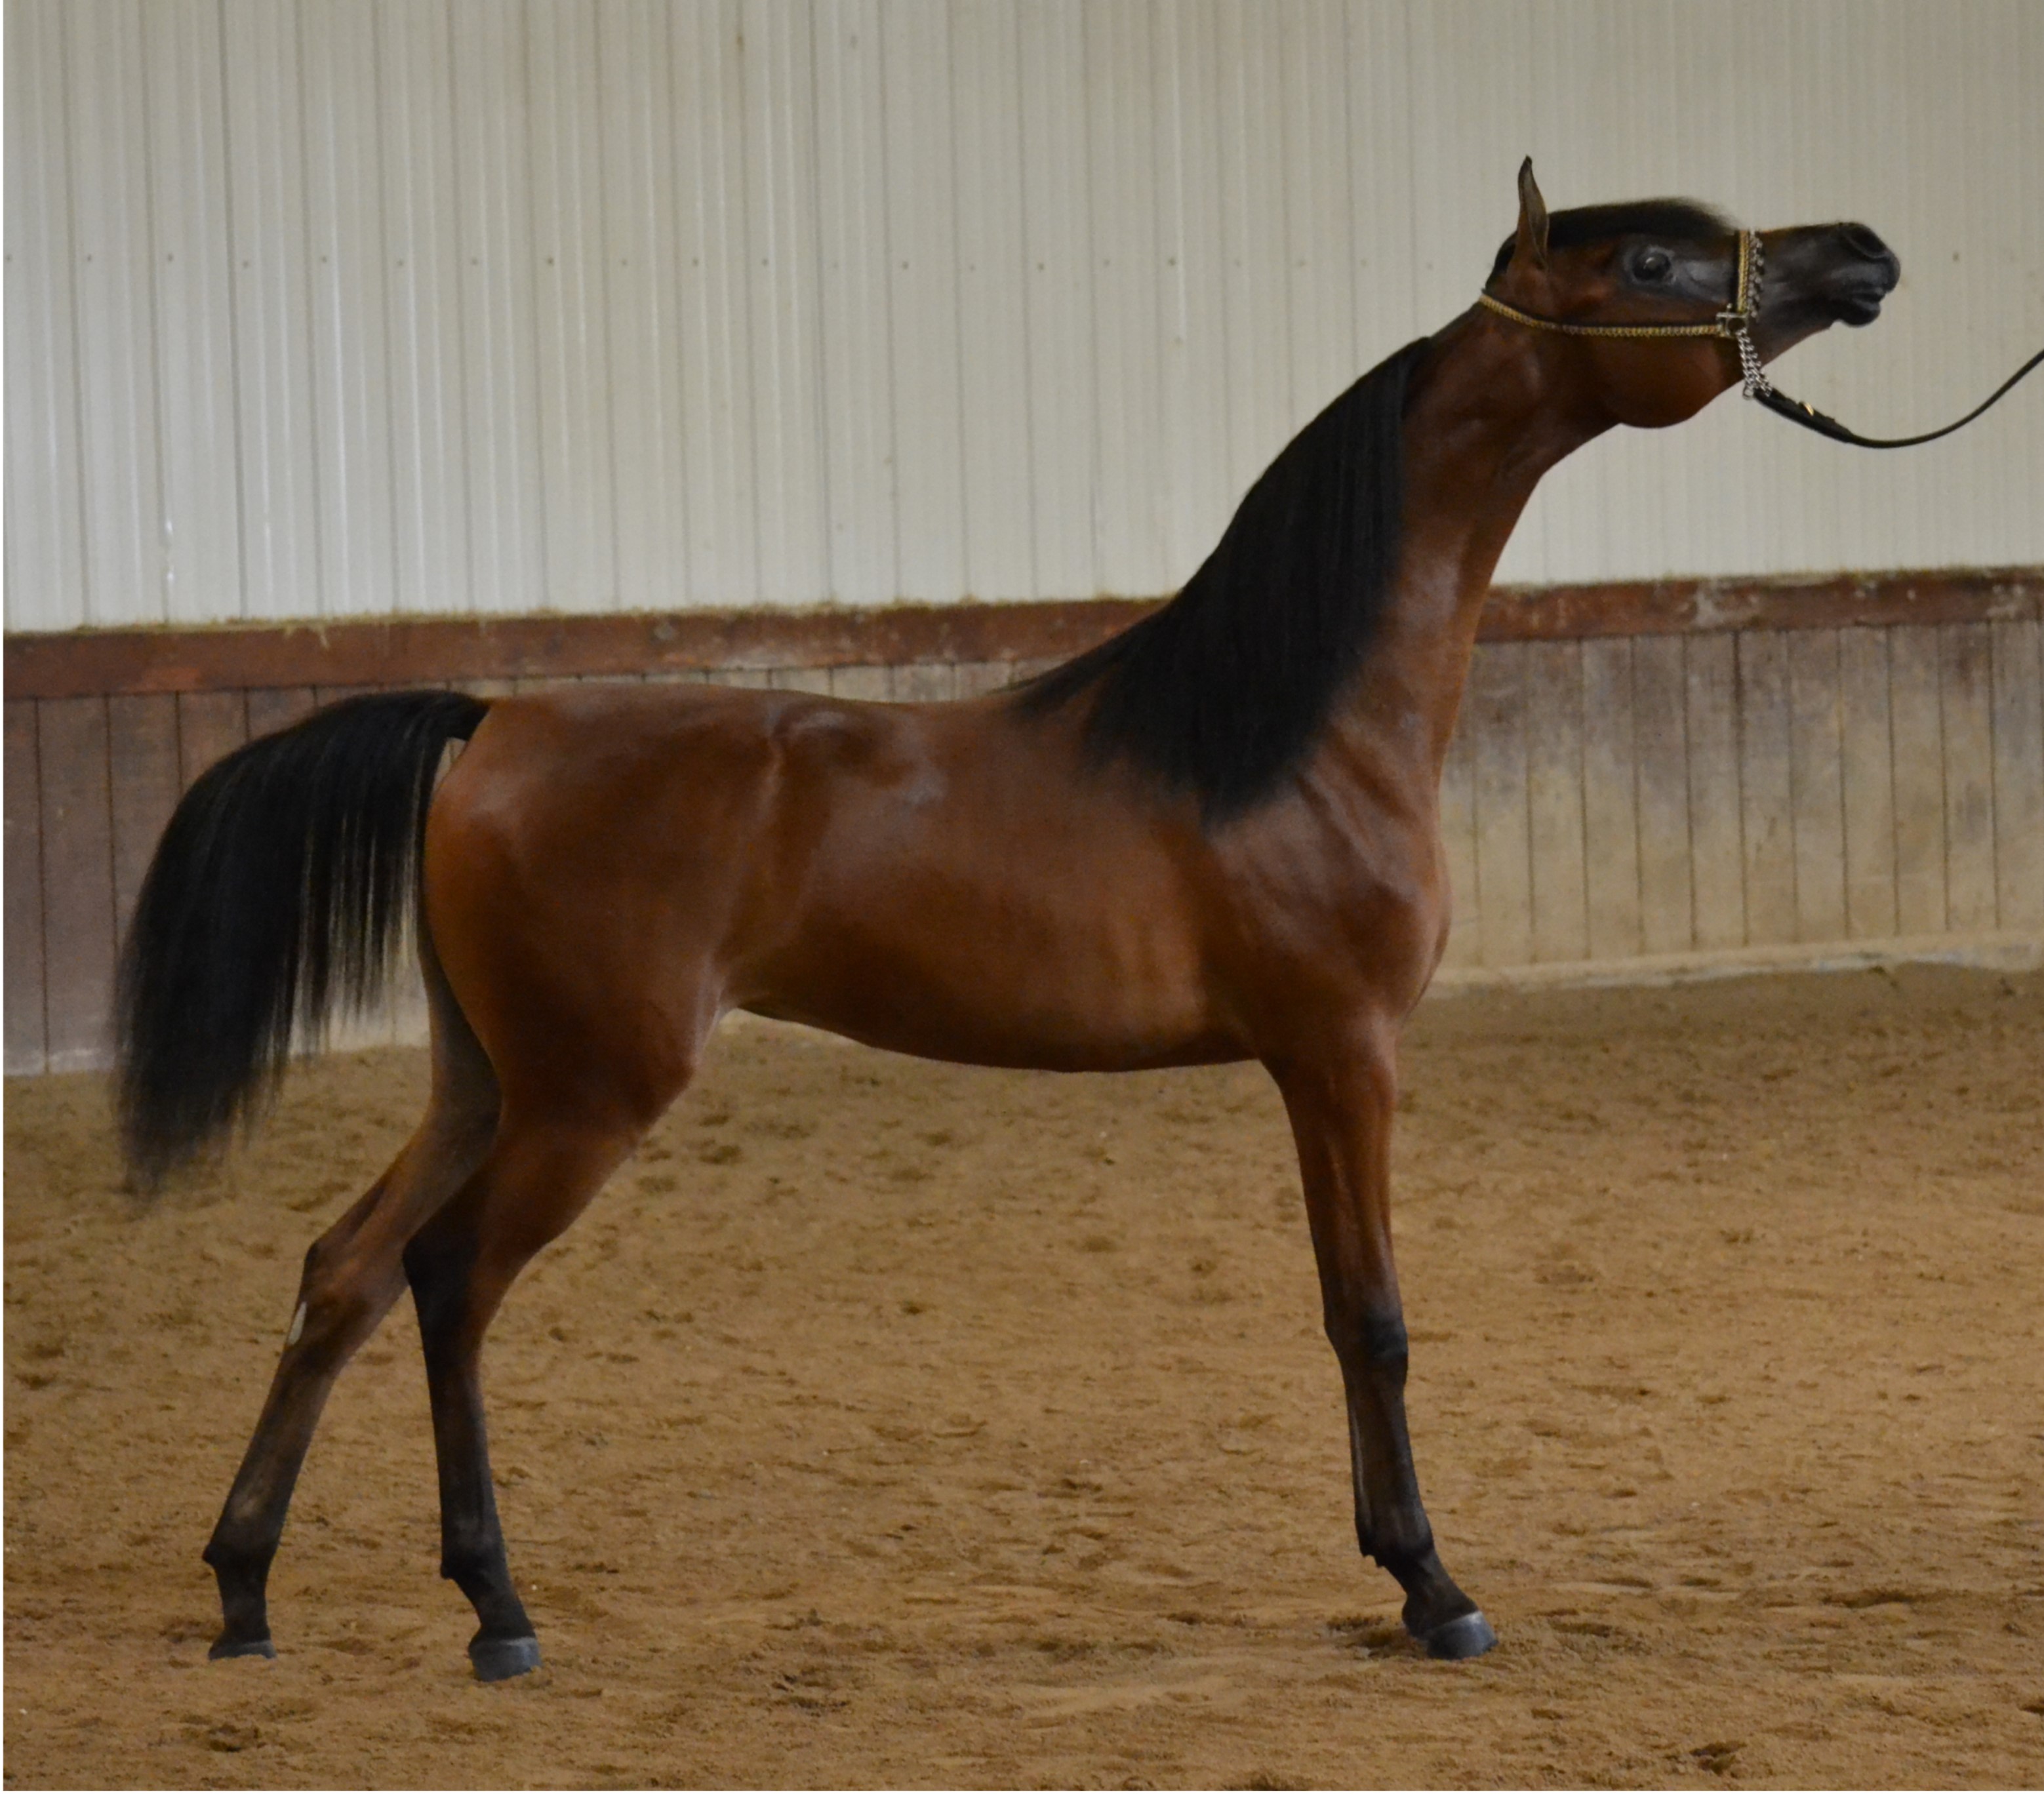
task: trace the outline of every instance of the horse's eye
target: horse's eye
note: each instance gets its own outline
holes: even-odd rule
[[[1665,250],[1650,248],[1641,252],[1635,259],[1634,271],[1638,277],[1644,280],[1659,281],[1666,279],[1672,271],[1672,259]]]

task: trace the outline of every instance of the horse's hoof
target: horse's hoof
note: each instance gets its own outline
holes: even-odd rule
[[[529,1672],[540,1667],[541,1659],[538,1641],[532,1636],[508,1638],[478,1635],[471,1643],[468,1649],[477,1680],[486,1683],[506,1680]]]
[[[224,1633],[212,1644],[209,1652],[209,1660],[216,1660],[248,1656],[256,1656],[272,1660],[277,1656],[274,1644],[268,1636],[253,1638],[239,1638]]]
[[[1480,1610],[1473,1610],[1438,1625],[1422,1637],[1428,1657],[1451,1661],[1481,1656],[1496,1645],[1498,1637]]]

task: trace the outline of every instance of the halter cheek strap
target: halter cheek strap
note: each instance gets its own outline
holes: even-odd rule
[[[1978,417],[2023,378],[2044,362],[2044,350],[2033,356],[1981,405],[1950,425],[1915,436],[1883,439],[1864,437],[1824,413],[1779,391],[1769,380],[1750,331],[1758,310],[1764,265],[1764,251],[1757,233],[1742,229],[1739,234],[1738,272],[1732,304],[1708,323],[1581,324],[1549,318],[1513,307],[1484,290],[1477,297],[1478,305],[1513,322],[1562,335],[1600,339],[1723,338],[1734,343],[1741,363],[1742,394],[1786,419],[1834,439],[1870,448],[1896,448],[1920,444],[1946,436]]]

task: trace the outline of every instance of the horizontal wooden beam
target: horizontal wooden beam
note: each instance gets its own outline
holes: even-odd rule
[[[2044,614],[2044,567],[1981,570],[1942,570],[1748,578],[1706,578],[1493,589],[1481,623],[1480,639],[1486,641],[1581,639],[1615,636],[1676,635],[1750,629],[1811,629],[2035,620]]]
[[[311,623],[10,634],[4,646],[6,696],[41,699],[303,686],[429,684],[474,680],[863,666],[1040,662],[1073,655],[1153,610],[1159,601],[1102,598],[1089,601],[517,617],[390,617]],[[1745,579],[1716,578],[1494,589],[1481,623],[1483,640],[1564,639],[1714,631],[2034,620],[2044,614],[2044,567]]]

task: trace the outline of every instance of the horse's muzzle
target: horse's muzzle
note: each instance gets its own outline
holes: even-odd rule
[[[1823,297],[1837,320],[1856,328],[1871,323],[1879,316],[1881,302],[1900,282],[1899,259],[1874,232],[1862,224],[1847,222],[1832,228],[1829,247],[1835,259],[1822,283]]]

